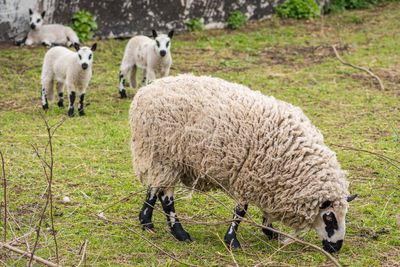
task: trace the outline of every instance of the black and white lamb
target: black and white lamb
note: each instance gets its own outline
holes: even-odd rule
[[[48,101],[52,101],[54,98],[54,80],[56,83],[56,89],[58,97],[58,107],[64,107],[63,98],[64,87],[66,86],[67,88],[69,99],[68,116],[73,117],[74,115],[74,104],[76,96],[76,89],[78,89],[79,96],[78,111],[80,116],[85,115],[84,108],[84,98],[86,90],[92,75],[93,52],[96,50],[97,45],[96,43],[90,48],[85,46],[81,47],[77,44],[75,44],[76,53],[65,47],[54,47],[48,50],[44,57],[41,78],[42,91],[41,89],[42,106],[44,110],[48,110]]]
[[[334,152],[324,144],[322,135],[299,108],[270,96],[265,96],[242,85],[228,82],[218,78],[178,75],[180,76],[162,78],[139,90],[132,102],[129,115],[132,133],[130,142],[135,172],[143,183],[150,186],[139,217],[144,229],[153,229],[152,218],[153,207],[158,197],[166,214],[172,234],[179,240],[191,240],[190,235],[184,230],[177,217],[174,208],[173,188],[179,181],[188,186],[204,190],[222,188],[238,201],[232,223],[225,236],[225,242],[232,248],[240,247],[236,234],[241,217],[245,216],[248,205],[256,205],[264,215],[264,225],[272,227],[271,222],[280,221],[293,228],[297,232],[306,228],[313,228],[321,236],[324,250],[332,253],[339,250],[342,246],[345,234],[345,217],[349,206],[349,202],[356,196],[349,196],[347,181]],[[272,231],[264,229],[264,233],[271,238],[277,237]]]

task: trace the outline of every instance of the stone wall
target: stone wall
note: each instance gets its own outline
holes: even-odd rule
[[[29,8],[40,11],[46,10],[45,23],[52,23],[69,24],[72,15],[82,9],[91,12],[99,26],[95,36],[102,38],[128,37],[138,34],[151,34],[151,29],[162,31],[173,29],[177,31],[185,31],[185,21],[196,18],[203,18],[206,28],[214,28],[223,27],[231,11],[240,10],[250,19],[258,19],[267,17],[271,14],[275,5],[285,0],[15,0],[2,0],[0,4],[0,40],[16,40],[24,38],[29,30]]]

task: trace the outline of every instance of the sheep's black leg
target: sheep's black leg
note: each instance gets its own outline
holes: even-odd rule
[[[42,102],[42,106],[44,110],[46,110],[50,107],[48,107],[48,103],[47,99],[46,92],[45,88],[42,88],[41,94]]]
[[[79,95],[78,111],[80,116],[84,116],[85,114],[84,110],[84,106],[83,101],[84,103],[84,98],[85,94],[83,93]]]
[[[75,91],[73,91],[69,93],[69,101],[70,103],[68,109],[68,116],[70,117],[74,117],[74,104],[76,96]]]
[[[279,235],[275,232],[272,231],[268,229],[264,229],[264,227],[262,230],[265,235],[270,239],[278,239]],[[273,228],[272,224],[270,223],[268,223],[268,218],[267,220],[264,216],[263,219],[263,226],[267,226],[271,228]]]
[[[236,237],[237,230],[240,223],[240,217],[244,217],[246,213],[248,206],[247,204],[243,205],[238,203],[235,207],[235,213],[233,217],[233,220],[230,227],[225,235],[224,240],[230,249],[235,248],[241,248],[241,246],[239,242]]]
[[[154,226],[152,222],[152,217],[154,206],[156,203],[157,199],[156,190],[149,187],[148,191],[147,192],[146,198],[139,215],[139,221],[143,228],[143,230],[147,230],[154,231]]]
[[[58,101],[57,103],[60,108],[64,108],[63,99],[63,94],[61,91],[58,95]]]
[[[167,189],[169,190],[159,192],[157,197],[161,200],[162,207],[167,217],[167,220],[171,230],[172,235],[177,239],[180,241],[192,241],[189,234],[184,230],[175,212],[174,206],[173,189]]]
[[[119,92],[120,94],[121,99],[122,98],[127,98],[126,91],[124,87],[125,85],[125,80],[124,76],[120,70],[119,76],[120,88]]]

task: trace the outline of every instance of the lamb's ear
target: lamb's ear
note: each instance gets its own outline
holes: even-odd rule
[[[97,43],[94,43],[91,48],[92,52],[94,52],[95,51],[97,47]]]
[[[152,32],[153,38],[156,38],[157,37],[157,33],[153,28]]]
[[[77,51],[79,51],[80,47],[80,46],[77,42],[76,44],[75,42],[74,47],[76,50]]]
[[[32,15],[33,13],[32,9],[30,7],[29,9],[29,14]]]
[[[358,195],[356,194],[352,195],[347,197],[347,202],[350,202],[355,199]]]
[[[174,32],[174,30],[172,30],[168,33],[168,37],[171,39],[172,39]]]
[[[44,11],[41,13],[41,17],[44,18],[46,11]]]
[[[324,209],[330,206],[332,203],[332,202],[328,200],[326,201],[321,205],[320,209]]]

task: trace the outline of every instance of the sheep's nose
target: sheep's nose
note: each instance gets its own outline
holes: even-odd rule
[[[88,64],[87,63],[83,63],[82,65],[82,69],[84,69],[84,70],[88,68]]]
[[[327,241],[328,240],[324,240],[322,241],[323,245],[323,249],[331,254],[340,250],[342,246],[343,242],[343,240],[339,240],[336,242],[335,243]]]
[[[32,24],[30,25],[31,29],[35,29],[36,25],[35,27],[35,24]]]
[[[165,50],[161,50],[160,53],[160,54],[163,58],[166,54],[166,51]]]

